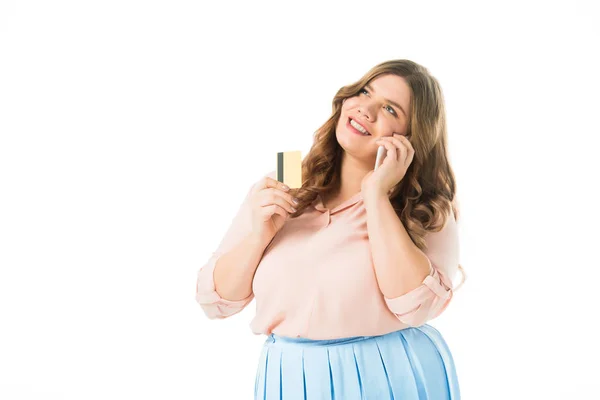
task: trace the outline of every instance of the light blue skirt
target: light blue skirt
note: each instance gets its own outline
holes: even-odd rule
[[[355,399],[398,400],[460,400],[458,380],[453,359],[448,346],[438,330],[427,324],[419,327],[412,327],[379,336],[363,336],[330,340],[316,340],[284,337],[273,334],[269,335],[263,347],[256,375],[254,398],[270,400],[321,400],[332,399],[351,400]]]

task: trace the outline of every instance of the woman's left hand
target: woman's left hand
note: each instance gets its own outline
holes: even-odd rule
[[[378,168],[369,172],[363,179],[361,183],[361,189],[364,194],[369,193],[375,193],[386,194],[400,182],[404,177],[414,157],[414,149],[409,140],[404,136],[396,133],[392,136],[388,136],[380,138],[376,141],[377,145],[383,145],[386,149],[384,160]]]

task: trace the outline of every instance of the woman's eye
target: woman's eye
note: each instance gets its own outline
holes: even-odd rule
[[[360,90],[359,93],[363,93],[368,94],[368,91],[367,90],[363,88],[363,89]]]
[[[391,114],[396,115],[396,113],[394,109],[390,106],[388,106],[390,105],[386,106],[386,108]]]

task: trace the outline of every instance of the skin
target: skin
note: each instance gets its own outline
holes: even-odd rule
[[[400,138],[405,136],[408,128],[408,116],[398,107],[392,104],[389,100],[395,101],[407,114],[410,106],[410,89],[402,77],[390,74],[377,77],[369,83],[370,88],[364,87],[358,95],[344,100],[336,129],[336,139],[344,151],[341,166],[341,187],[338,193],[332,198],[325,200],[326,207],[331,208],[363,189],[386,190],[383,186],[390,186],[392,180],[398,178],[397,174],[387,179],[370,179],[372,174],[379,145],[378,139],[383,139],[389,147],[386,159],[391,156],[391,152],[396,151],[393,146],[399,146],[402,139],[393,139],[394,136]],[[358,136],[347,125],[349,118],[353,118],[367,129],[371,136]],[[381,171],[385,161],[377,171]]]
[[[393,75],[385,75],[370,81],[370,89],[344,101],[336,130],[337,139],[343,150],[341,190],[336,198],[324,201],[326,207],[330,209],[361,190],[366,210],[368,233],[376,277],[382,294],[389,299],[397,298],[419,287],[433,268],[425,254],[415,246],[392,206],[387,192],[403,178],[415,152],[406,136],[408,120],[401,110],[390,104],[388,100],[393,100],[405,110],[409,111],[410,91],[403,78]],[[215,267],[215,287],[223,298],[236,300],[247,298],[251,292],[252,278],[261,254],[271,238],[270,233],[266,239],[249,237],[233,251],[225,255]],[[286,194],[281,183],[267,177],[259,189],[276,188],[264,193],[257,201],[257,207],[273,204],[279,205],[283,209],[269,211],[285,216],[284,208],[289,212],[293,212],[290,194]],[[360,136],[352,132],[346,125],[349,117],[355,117],[373,136]],[[384,145],[387,151],[383,163],[373,172],[378,145]],[[257,221],[264,221],[268,213]],[[242,279],[230,279],[234,276]]]
[[[362,195],[367,215],[367,227],[375,273],[381,293],[389,299],[397,298],[418,288],[432,271],[432,266],[428,258],[412,241],[406,229],[393,208],[388,195],[389,191],[402,180],[414,156],[414,150],[406,134],[408,126],[407,115],[396,107],[391,105],[390,100],[394,101],[408,113],[410,102],[410,89],[403,78],[393,75],[385,75],[377,78],[370,82],[370,89],[344,101],[336,132],[337,141],[344,150],[342,162],[341,188],[336,198],[327,201],[327,207],[331,208],[360,191]],[[349,116],[355,118],[372,136],[357,135],[347,125]],[[385,158],[375,172],[374,165],[379,144],[386,148]]]

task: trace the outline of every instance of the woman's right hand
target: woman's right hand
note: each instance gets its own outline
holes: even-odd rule
[[[293,202],[294,197],[288,193],[289,189],[284,190],[284,184],[274,179],[267,176],[260,180],[252,189],[251,197],[252,219],[252,233],[262,239],[270,241],[283,226],[289,215],[296,211],[292,208],[296,205]]]

